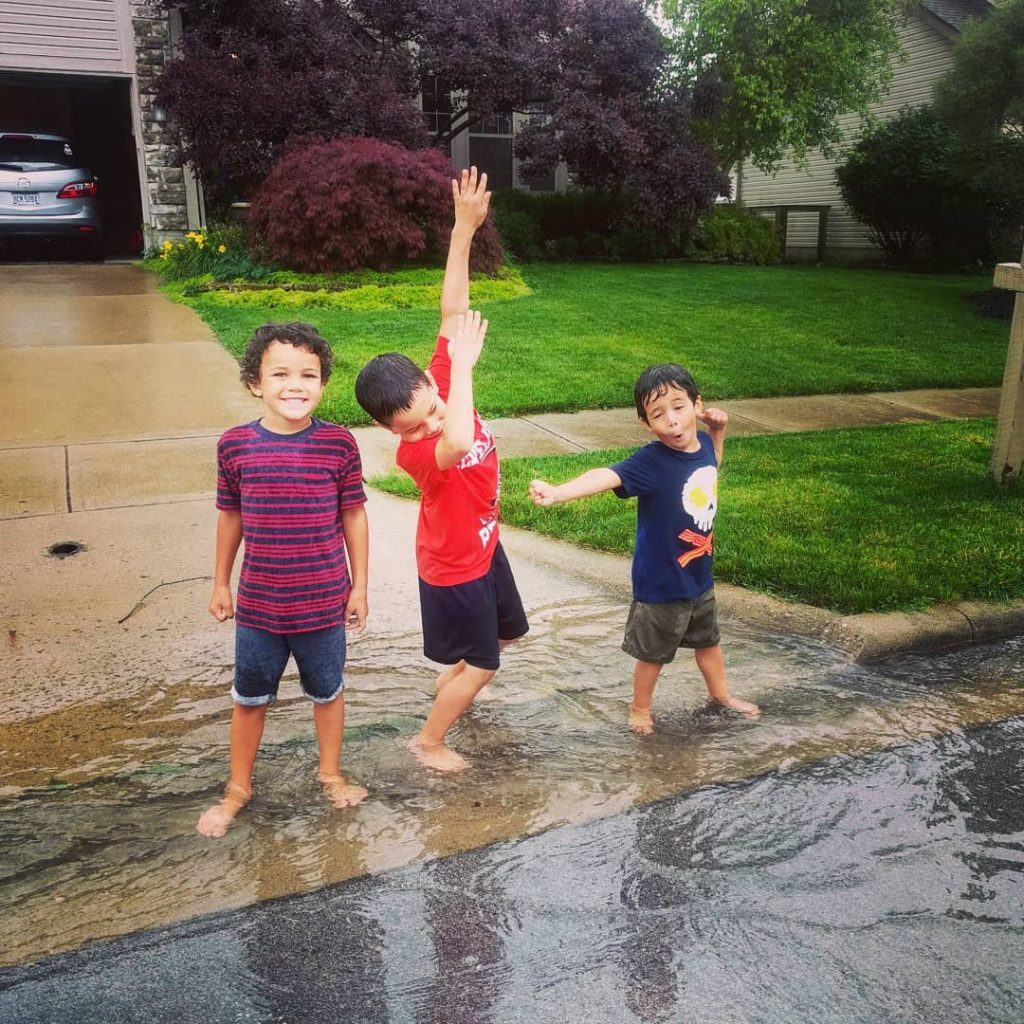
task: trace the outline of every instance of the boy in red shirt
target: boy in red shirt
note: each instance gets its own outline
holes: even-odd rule
[[[435,351],[426,373],[401,353],[378,355],[363,368],[354,385],[358,402],[374,419],[401,438],[395,460],[414,480],[422,493],[415,546],[426,657],[449,666],[436,678],[436,698],[425,725],[409,746],[423,765],[442,771],[460,771],[469,763],[445,745],[445,735],[499,668],[501,648],[528,632],[528,623],[512,573],[498,538],[499,463],[493,437],[474,409],[472,372],[481,351],[488,323],[469,310],[469,256],[473,235],[487,217],[490,196],[486,174],[478,176],[475,166],[452,182],[455,216],[441,298],[441,323]]]

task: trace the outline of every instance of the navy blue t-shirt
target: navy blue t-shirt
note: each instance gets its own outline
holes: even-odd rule
[[[635,600],[647,603],[664,603],[698,598],[712,587],[712,533],[717,504],[717,464],[712,441],[706,432],[698,433],[701,450],[691,453],[677,451],[658,441],[650,442],[622,462],[610,467],[620,478],[623,484],[613,492],[621,498],[638,497],[636,542],[632,568],[633,595]]]

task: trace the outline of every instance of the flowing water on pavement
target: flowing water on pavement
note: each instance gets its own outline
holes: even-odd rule
[[[271,714],[257,769],[256,796],[224,840],[210,841],[193,833],[195,818],[219,791],[225,771],[227,703],[222,690],[197,683],[193,692],[159,693],[145,707],[107,709],[106,744],[83,743],[80,759],[54,766],[34,754],[18,725],[5,725],[0,826],[6,847],[0,871],[0,956],[4,965],[25,964],[96,939],[168,924],[407,865],[422,872],[433,858],[596,818],[613,818],[590,829],[606,838],[566,868],[586,893],[600,874],[601,893],[633,922],[604,936],[608,955],[627,963],[630,943],[650,944],[664,966],[653,995],[633,994],[617,1020],[670,1018],[642,1014],[645,999],[680,1001],[672,950],[682,939],[705,952],[703,985],[727,969],[741,976],[735,1020],[754,1019],[744,1000],[760,990],[770,1009],[775,981],[756,969],[772,945],[785,944],[786,970],[799,976],[805,948],[824,947],[837,974],[851,968],[873,985],[886,976],[885,922],[921,920],[931,963],[953,961],[963,921],[994,921],[1020,952],[1024,877],[1024,713],[1024,642],[1010,641],[948,656],[904,658],[882,666],[858,666],[819,644],[731,627],[723,639],[732,690],[763,708],[759,722],[707,711],[693,660],[683,652],[658,685],[655,736],[637,739],[624,729],[631,662],[619,649],[623,612],[619,603],[578,600],[536,613],[530,639],[508,653],[492,694],[454,732],[451,744],[472,760],[472,771],[446,778],[416,768],[404,746],[426,714],[432,680],[414,635],[368,638],[352,645],[344,770],[371,790],[366,803],[344,812],[328,808],[318,795],[310,711],[292,678]],[[519,878],[527,844],[490,846],[483,854],[487,873]],[[987,975],[980,954],[969,957],[975,988],[996,1008],[1009,999],[1002,967]],[[656,855],[644,847],[645,821],[676,837]],[[713,912],[720,899],[747,911],[763,902],[764,920]],[[641,925],[634,915],[653,891],[662,909]],[[682,792],[686,798],[623,816],[619,813]],[[505,920],[499,929],[508,947],[523,924]],[[732,946],[739,961],[734,969],[716,958]],[[581,952],[577,983],[591,968]],[[576,969],[559,962],[560,984]],[[47,725],[66,738],[69,721]]]

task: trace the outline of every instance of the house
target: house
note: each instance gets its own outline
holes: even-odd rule
[[[768,175],[748,165],[740,168],[734,178],[734,199],[749,208],[777,214],[785,225],[786,258],[792,260],[812,260],[824,258],[840,262],[861,262],[876,259],[879,250],[869,241],[867,230],[844,205],[833,174],[838,160],[825,158],[819,151],[809,152],[806,168],[786,161],[774,175]],[[921,0],[909,9],[900,35],[904,59],[894,66],[892,83],[887,95],[871,109],[880,118],[892,117],[906,105],[922,105],[931,102],[934,83],[952,66],[952,46],[968,19],[985,16],[994,6],[986,0]],[[851,113],[840,119],[846,140],[855,140],[860,130],[860,116]]]
[[[0,130],[53,132],[69,136],[100,183],[99,197],[106,227],[108,256],[137,255],[140,242],[151,247],[205,225],[202,190],[167,133],[167,114],[155,103],[156,84],[180,33],[180,18],[162,7],[136,0],[0,0]],[[459,167],[474,163],[488,171],[494,188],[521,187],[545,191],[566,185],[564,166],[546,181],[524,182],[512,153],[513,132],[524,115],[511,113],[488,118],[452,140],[451,156]],[[433,133],[452,113],[451,97],[441,94],[434,83],[426,82],[421,100],[424,117]]]
[[[170,55],[178,25],[165,9],[133,0],[0,0],[0,130],[29,130],[55,132],[69,136],[101,185],[99,193],[106,227],[108,255],[137,255],[141,234],[146,244],[156,244],[203,224],[202,193],[166,133],[166,114],[154,103],[156,80]]]
[[[481,120],[453,137],[448,150],[455,167],[476,166],[487,173],[490,187],[495,190],[515,188],[536,192],[565,191],[569,184],[569,171],[563,162],[549,174],[541,178],[528,179],[522,174],[519,161],[514,157],[513,146],[515,135],[535,114],[510,110],[495,114]],[[426,76],[421,84],[420,105],[428,132],[433,137],[446,133],[453,125],[466,122],[468,113],[460,97],[445,91],[434,76]]]

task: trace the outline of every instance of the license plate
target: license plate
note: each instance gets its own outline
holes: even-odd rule
[[[13,193],[13,206],[35,206],[39,205],[39,193]]]

